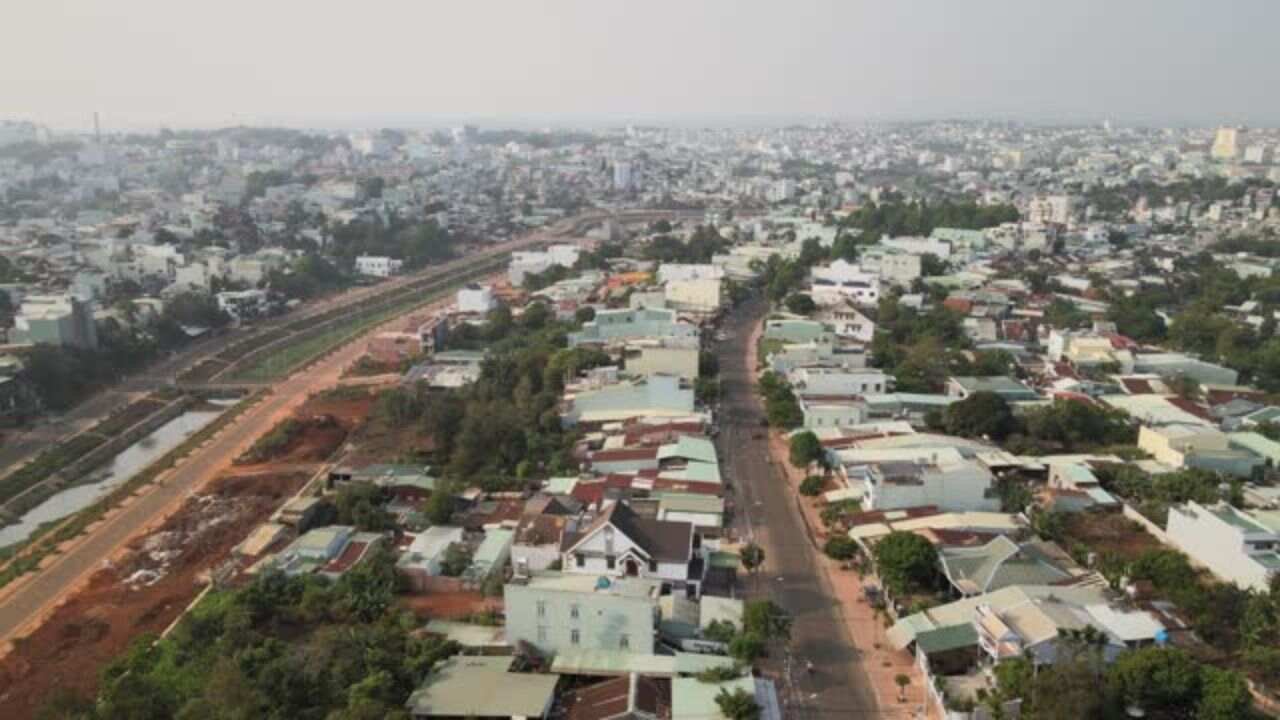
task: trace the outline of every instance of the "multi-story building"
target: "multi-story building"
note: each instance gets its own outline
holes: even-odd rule
[[[1280,568],[1280,514],[1275,511],[1244,512],[1224,503],[1208,507],[1192,501],[1169,509],[1166,532],[1171,543],[1224,580],[1249,590],[1267,591],[1272,577]]]
[[[567,573],[613,578],[641,578],[657,582],[663,590],[684,592],[691,597],[698,597],[705,570],[701,538],[691,523],[657,520],[639,516],[624,503],[616,501],[587,524],[578,523],[567,526],[561,540],[562,569]]]
[[[469,284],[458,291],[456,300],[458,312],[483,314],[488,312],[496,307],[496,302],[491,287],[486,285],[473,284]]]
[[[98,342],[91,301],[82,300],[69,294],[65,295],[29,295],[24,298],[14,319],[14,326],[10,333],[10,341],[14,343],[42,343],[61,346],[69,346],[91,349],[97,347]]]
[[[1243,146],[1242,142],[1244,133],[1240,128],[1223,126],[1217,130],[1210,154],[1213,159],[1221,161],[1233,161],[1238,157]]]
[[[358,256],[355,260],[355,270],[362,275],[386,278],[398,272],[404,261],[384,256]]]
[[[592,650],[654,654],[657,626],[660,616],[658,601],[663,582],[653,579],[550,571],[528,575],[518,572],[504,588],[507,644],[527,643],[546,655],[573,650]]]

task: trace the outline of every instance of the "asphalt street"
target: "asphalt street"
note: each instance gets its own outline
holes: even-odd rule
[[[834,598],[801,517],[793,492],[770,459],[762,410],[753,386],[754,368],[745,368],[747,349],[753,327],[767,309],[764,300],[751,299],[733,311],[721,325],[726,337],[718,346],[721,390],[719,454],[728,468],[735,503],[734,528],[739,535],[755,539],[766,551],[766,564],[756,577],[745,579],[748,596],[770,597],[793,617],[792,636],[787,648],[773,650],[767,669],[784,677],[778,688],[786,718],[834,718],[883,717],[841,615],[843,607]],[[813,672],[807,671],[807,662],[813,663]]]

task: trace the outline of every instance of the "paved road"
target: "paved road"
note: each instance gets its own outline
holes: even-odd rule
[[[736,503],[735,521],[739,534],[754,538],[766,550],[766,564],[754,581],[748,578],[747,593],[770,597],[794,617],[789,653],[775,653],[769,668],[791,679],[779,684],[779,695],[788,706],[784,713],[785,718],[862,718],[887,716],[878,706],[841,615],[841,605],[833,599],[825,574],[815,561],[815,552],[789,486],[770,462],[766,436],[760,423],[763,414],[753,387],[754,368],[745,368],[745,356],[752,329],[766,309],[763,301],[755,299],[734,310],[722,325],[729,337],[718,346],[722,400],[721,409],[720,457],[727,463]],[[811,674],[802,670],[806,661],[812,661],[816,671]]]

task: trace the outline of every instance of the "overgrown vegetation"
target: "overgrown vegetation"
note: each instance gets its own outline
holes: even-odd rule
[[[214,592],[186,616],[168,638],[141,637],[103,672],[99,696],[94,703],[85,698],[64,697],[51,701],[45,716],[87,720],[126,718],[137,720],[282,717],[352,720],[359,718],[408,718],[403,703],[436,663],[458,651],[452,643],[414,633],[417,620],[392,608],[397,579],[392,553],[379,549],[333,584],[317,576],[290,577],[270,571],[242,589]]]
[[[516,321],[505,307],[492,311],[482,326],[460,330],[449,342],[450,347],[488,350],[478,381],[464,388],[428,392],[425,387],[399,388],[385,392],[376,401],[373,422],[392,427],[414,426],[435,441],[434,462],[449,478],[475,482],[494,490],[518,485],[526,479],[576,471],[576,462],[570,454],[577,435],[560,424],[559,405],[565,382],[581,371],[608,363],[608,356],[597,349],[567,348],[566,334],[574,325],[556,320],[545,305],[535,302]]]

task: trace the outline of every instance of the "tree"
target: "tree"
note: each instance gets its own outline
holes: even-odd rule
[[[859,550],[857,542],[845,535],[841,534],[836,534],[829,538],[824,545],[823,550],[826,555],[836,560],[841,561],[849,560],[856,556]]]
[[[1197,707],[1196,720],[1229,720],[1248,717],[1252,702],[1252,697],[1245,679],[1240,673],[1211,666],[1203,666],[1201,697]]]
[[[790,638],[792,619],[783,609],[771,600],[750,600],[745,603],[743,614],[743,632],[757,635],[766,642],[777,640],[785,640]]]
[[[765,655],[767,646],[766,642],[759,634],[750,632],[742,632],[733,637],[728,648],[728,654],[740,663],[749,665]]]
[[[1201,677],[1199,665],[1183,650],[1156,646],[1125,653],[1118,658],[1107,673],[1108,683],[1117,696],[1127,704],[1139,707],[1149,714],[1176,716],[1182,711],[1196,706],[1201,693]]]
[[[933,587],[937,578],[937,552],[933,545],[923,536],[908,532],[894,531],[885,536],[872,550],[879,574],[887,588],[896,594],[905,594],[912,591]]]
[[[444,525],[448,523],[452,516],[454,504],[452,492],[446,483],[440,482],[435,488],[425,503],[424,512],[430,522],[434,525]]]
[[[343,485],[338,491],[334,500],[339,524],[352,525],[363,532],[379,532],[394,528],[393,517],[382,507],[385,500],[382,488],[368,483],[354,482]]]
[[[756,720],[760,715],[761,710],[755,699],[754,695],[741,688],[737,688],[731,693],[725,688],[721,688],[716,698],[716,702],[721,714],[729,720]]]
[[[816,435],[811,430],[794,434],[790,441],[789,461],[795,467],[804,469],[816,462],[821,462],[824,456],[822,446]]]
[[[765,552],[761,546],[754,542],[750,542],[740,549],[739,555],[740,561],[743,567],[754,577],[765,561],[766,556]]]
[[[799,315],[808,315],[815,311],[817,307],[814,301],[808,294],[800,293],[793,293],[786,298],[785,305],[789,312]]]
[[[1018,424],[1009,405],[1003,398],[994,392],[980,391],[948,406],[944,415],[944,424],[948,433],[965,437],[983,437],[998,441],[1002,440],[1012,433]]]
[[[825,486],[825,480],[822,476],[816,475],[809,475],[799,484],[799,491],[801,495],[812,497],[820,494]]]
[[[459,543],[451,543],[446,550],[445,556],[441,564],[441,574],[448,577],[459,577],[471,565],[472,554],[466,545]]]
[[[909,686],[911,681],[910,676],[900,673],[895,675],[894,682],[898,688],[899,694],[898,696],[899,702],[905,702],[905,689]]]

